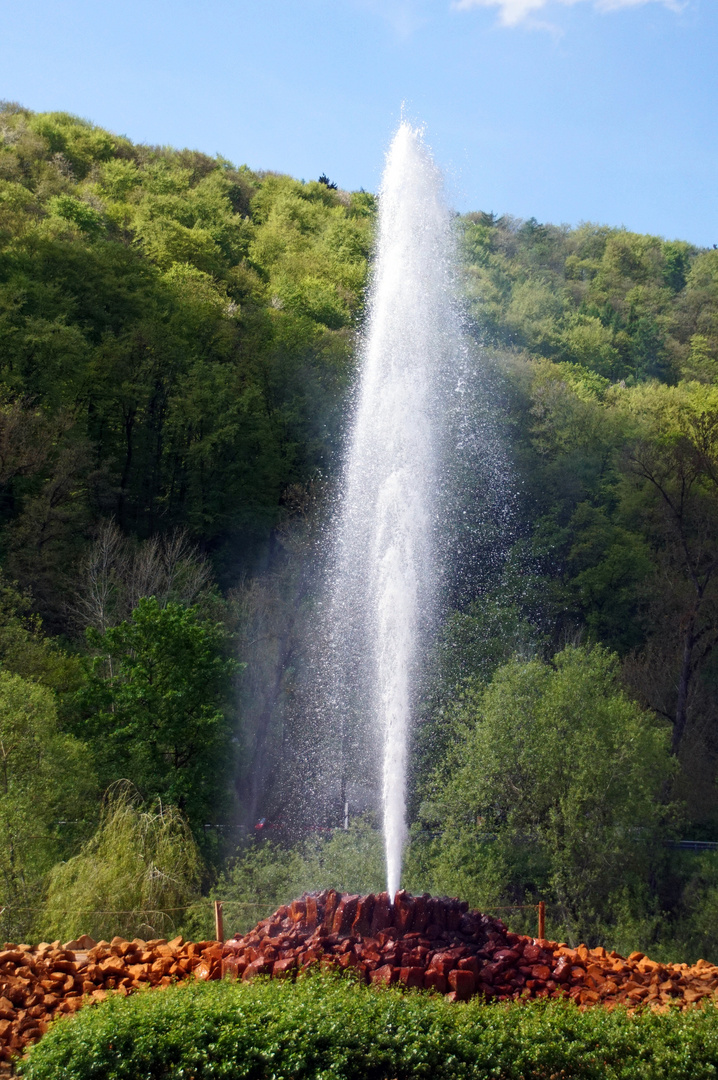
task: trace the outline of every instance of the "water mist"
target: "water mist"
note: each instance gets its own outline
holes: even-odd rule
[[[455,408],[449,399],[457,391],[457,359],[463,351],[453,291],[453,233],[441,176],[419,131],[403,121],[390,145],[380,190],[378,236],[370,294],[368,323],[361,353],[353,416],[336,527],[330,621],[334,664],[341,684],[335,695],[341,725],[368,722],[382,748],[382,801],[388,892],[392,900],[399,885],[406,832],[405,809],[409,725],[414,706],[418,670],[436,602],[441,563],[438,539],[441,533],[442,445]]]

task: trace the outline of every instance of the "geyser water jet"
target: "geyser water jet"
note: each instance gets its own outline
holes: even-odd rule
[[[409,725],[415,699],[417,669],[436,600],[440,561],[437,546],[443,434],[454,410],[448,398],[457,391],[456,361],[463,351],[453,287],[454,248],[451,215],[444,200],[442,179],[419,130],[403,121],[390,145],[380,190],[378,236],[370,294],[368,326],[361,351],[353,417],[336,530],[330,622],[334,662],[340,682],[334,702],[344,724],[362,724],[362,714],[369,714],[382,744],[382,800],[388,893],[393,898],[400,885],[402,857],[406,834],[405,809]],[[353,740],[343,732],[345,745]]]

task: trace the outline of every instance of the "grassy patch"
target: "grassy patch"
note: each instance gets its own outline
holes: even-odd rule
[[[582,1013],[571,1004],[534,1002],[529,1004],[485,1005],[478,1001],[458,1006],[436,996],[370,988],[345,978],[309,976],[295,982],[257,981],[251,984],[193,983],[111,1000],[55,1024],[22,1066],[22,1074],[30,1080],[206,1080],[219,1077],[252,1080],[455,1080],[466,1077],[475,1080],[614,1080],[701,1080],[718,1077],[718,1010],[713,1006],[684,1013],[627,1015],[624,1010],[593,1009]]]

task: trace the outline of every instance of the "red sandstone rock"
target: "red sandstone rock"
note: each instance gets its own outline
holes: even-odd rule
[[[290,906],[290,916],[293,922],[298,923],[301,919],[306,917],[306,902],[303,900],[294,900]]]
[[[223,958],[221,964],[221,974],[223,978],[228,977],[241,978],[247,966],[246,962],[235,955],[230,955]]]
[[[456,985],[449,994],[452,1001],[464,999],[473,980],[473,992],[503,998],[523,996],[546,997],[569,993],[581,1002],[624,1000],[630,1003],[644,1000],[658,1007],[678,999],[684,1004],[714,993],[718,971],[711,968],[708,983],[702,966],[700,984],[664,978],[670,971],[637,955],[629,962],[602,949],[589,950],[583,946],[576,950],[510,933],[499,920],[467,910],[466,904],[399,892],[392,908],[385,894],[355,898],[326,893],[304,898],[306,917],[302,918],[300,905],[291,943],[285,934],[286,909],[264,923],[275,928],[261,931],[277,940],[282,960],[294,955],[299,968],[320,960],[324,967],[354,968],[361,978],[380,983],[398,981],[409,987],[422,985],[445,994],[449,989],[451,971],[470,974],[451,976]],[[252,963],[262,958],[276,962],[271,944],[263,943],[259,931],[243,941],[244,955]],[[640,966],[645,975],[663,981],[643,987]],[[227,944],[226,955],[236,949],[236,941]],[[290,964],[281,966],[292,973],[294,969]],[[632,984],[629,973],[640,981]]]
[[[389,899],[388,894],[384,892],[375,896],[371,927],[372,936],[383,930],[391,926],[392,921],[392,911]]]
[[[405,934],[411,931],[412,927],[415,903],[413,899],[405,890],[401,890],[396,893],[394,901],[394,924],[401,935]]]
[[[53,1018],[105,998],[108,992],[127,994],[143,985],[162,988],[181,978],[216,979],[225,976],[248,980],[258,975],[289,978],[312,964],[353,970],[358,977],[381,986],[395,983],[446,994],[449,1000],[462,1001],[476,993],[490,999],[569,996],[581,1006],[622,1003],[629,1008],[688,1008],[718,994],[718,967],[701,960],[695,966],[658,964],[637,952],[625,959],[604,949],[567,946],[510,933],[500,920],[472,911],[457,901],[398,893],[393,908],[386,893],[357,898],[330,891],[300,898],[260,923],[249,934],[224,942],[182,943],[182,939],[127,942],[120,938],[96,943],[85,936],[67,944],[7,945],[0,952],[0,1061],[8,1060],[42,1035]]]
[[[356,914],[359,896],[347,894],[341,898],[334,915],[332,926],[332,933],[339,935],[346,935],[350,933]]]
[[[457,969],[449,971],[448,978],[448,983],[451,988],[456,994],[458,1000],[467,1000],[475,992],[475,977],[471,971]]]
[[[131,942],[116,937],[112,942],[95,942],[86,935],[60,948],[58,941],[51,946],[44,942],[32,950],[29,946],[6,946],[0,953],[0,1060],[6,1061],[43,1035],[54,1016],[72,1013],[87,1003],[104,1000],[109,989],[125,995],[143,984],[166,986],[176,978],[186,978],[194,969],[201,976],[219,978],[222,952],[222,943],[211,942],[184,944],[181,939]],[[236,961],[229,958],[222,965],[229,963],[232,973],[239,972]]]
[[[399,981],[409,988],[423,988],[424,984],[424,969],[418,965],[411,967],[401,967],[399,974]]]
[[[385,964],[375,970],[371,974],[371,982],[377,984],[388,985],[396,981],[399,975],[399,969],[396,968],[389,964]]]
[[[571,972],[571,965],[569,960],[565,957],[561,957],[552,972],[552,978],[558,982],[563,983],[569,980]]]
[[[325,895],[324,906],[324,915],[321,926],[325,930],[330,933],[333,922],[334,915],[340,899],[340,895],[333,890],[329,890]]]
[[[371,925],[375,899],[374,895],[370,894],[368,896],[362,897],[358,900],[355,919],[352,928],[352,934],[357,937],[362,936],[369,936],[371,932]]]
[[[477,956],[470,956],[459,959],[458,964],[458,969],[470,971],[475,978],[478,979],[481,971],[481,962]]]
[[[448,989],[448,982],[445,975],[435,969],[427,969],[424,974],[424,987],[428,990],[434,990],[440,993],[446,993]]]
[[[318,921],[318,910],[316,897],[312,896],[307,896],[306,901],[306,905],[305,924],[308,930],[312,930],[316,928]]]

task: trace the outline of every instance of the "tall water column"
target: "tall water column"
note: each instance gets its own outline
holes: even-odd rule
[[[442,447],[454,410],[451,399],[457,390],[456,360],[462,350],[452,286],[453,246],[450,214],[442,195],[442,178],[419,131],[403,121],[390,145],[380,190],[378,236],[370,296],[368,327],[361,351],[359,375],[339,513],[336,525],[331,614],[334,665],[337,675],[336,706],[343,724],[363,725],[376,750],[381,749],[381,781],[388,892],[392,898],[399,887],[406,830],[405,810],[408,737],[418,670],[435,603],[441,558],[438,552]]]

